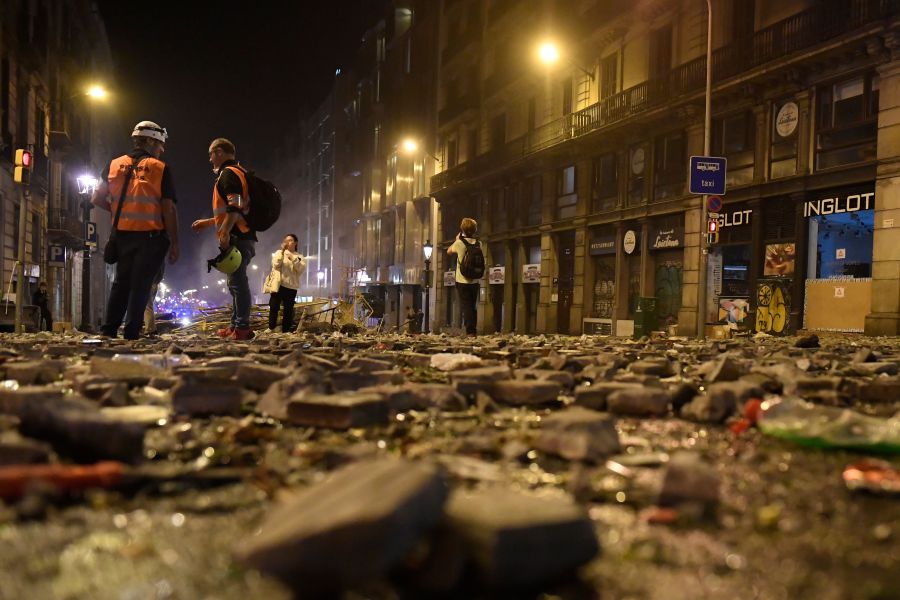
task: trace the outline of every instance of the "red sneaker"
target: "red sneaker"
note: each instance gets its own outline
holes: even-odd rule
[[[232,334],[228,339],[239,341],[245,341],[252,340],[255,336],[253,330],[249,328],[235,328]]]
[[[223,338],[230,338],[234,332],[234,328],[229,326],[230,327],[219,329],[215,332],[217,336]]]

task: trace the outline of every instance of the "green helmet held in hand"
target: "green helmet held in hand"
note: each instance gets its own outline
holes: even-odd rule
[[[227,275],[233,274],[240,266],[242,261],[242,257],[240,252],[234,245],[225,250],[222,250],[218,256],[207,261],[208,273],[214,268]]]

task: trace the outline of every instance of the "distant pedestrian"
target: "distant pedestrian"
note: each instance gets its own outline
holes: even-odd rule
[[[228,288],[232,298],[232,311],[230,325],[216,332],[220,337],[239,341],[252,339],[254,335],[250,327],[251,296],[247,274],[247,270],[255,254],[256,235],[247,222],[246,217],[250,209],[250,203],[247,172],[236,160],[236,149],[232,142],[224,138],[215,138],[208,148],[209,161],[217,178],[213,188],[212,207],[213,217],[194,221],[191,227],[195,232],[215,226],[219,248],[224,251],[233,246],[240,252],[241,261],[237,269],[227,276]]]
[[[151,290],[145,310],[144,315],[144,333],[147,335],[155,335],[158,333],[155,320],[155,299],[157,295],[159,286],[164,276],[165,267],[164,262],[160,267],[152,283]]]
[[[473,337],[477,332],[477,319],[476,308],[479,292],[479,279],[484,275],[484,257],[481,243],[477,238],[477,222],[469,217],[461,220],[460,230],[453,244],[447,249],[447,255],[457,255],[455,284],[461,309],[462,324],[467,334]]]
[[[112,232],[103,256],[107,264],[116,264],[116,273],[107,304],[105,319],[100,331],[106,336],[116,337],[120,325],[125,319],[124,338],[131,340],[139,339],[143,326],[143,319],[153,280],[168,253],[169,263],[177,262],[179,254],[175,190],[170,168],[159,159],[165,149],[167,131],[155,123],[141,120],[132,131],[133,151],[112,160],[102,176],[102,181],[92,197],[92,204],[112,213]]]
[[[46,331],[52,331],[53,324],[52,315],[49,306],[49,296],[46,282],[40,282],[37,290],[33,293],[32,300],[32,304],[38,307],[40,314],[40,324],[39,329]]]
[[[280,249],[272,254],[272,272],[267,281],[271,281],[273,288],[270,292],[269,313],[269,330],[275,330],[278,320],[279,309],[283,307],[282,332],[288,333],[293,331],[294,304],[301,277],[307,266],[303,257],[297,252],[298,238],[293,234],[287,234],[283,240]]]

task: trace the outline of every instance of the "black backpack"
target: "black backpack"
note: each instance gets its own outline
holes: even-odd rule
[[[486,271],[485,259],[480,242],[476,239],[474,243],[470,244],[462,238],[459,238],[467,248],[460,262],[460,274],[467,279],[481,279]]]
[[[275,185],[269,181],[259,177],[252,171],[242,169],[246,176],[248,188],[250,207],[245,219],[249,227],[254,231],[258,232],[267,230],[279,219],[282,201],[280,193]]]

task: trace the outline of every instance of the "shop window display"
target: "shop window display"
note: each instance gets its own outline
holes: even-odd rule
[[[874,219],[874,210],[810,217],[810,240],[816,240],[815,246],[810,246],[810,263],[815,262],[814,270],[811,265],[810,273],[815,273],[815,279],[825,279],[842,277],[859,278],[871,277]]]
[[[614,257],[610,258],[596,258],[593,311],[595,318],[610,319],[613,317],[613,311],[615,299],[615,266]]]

